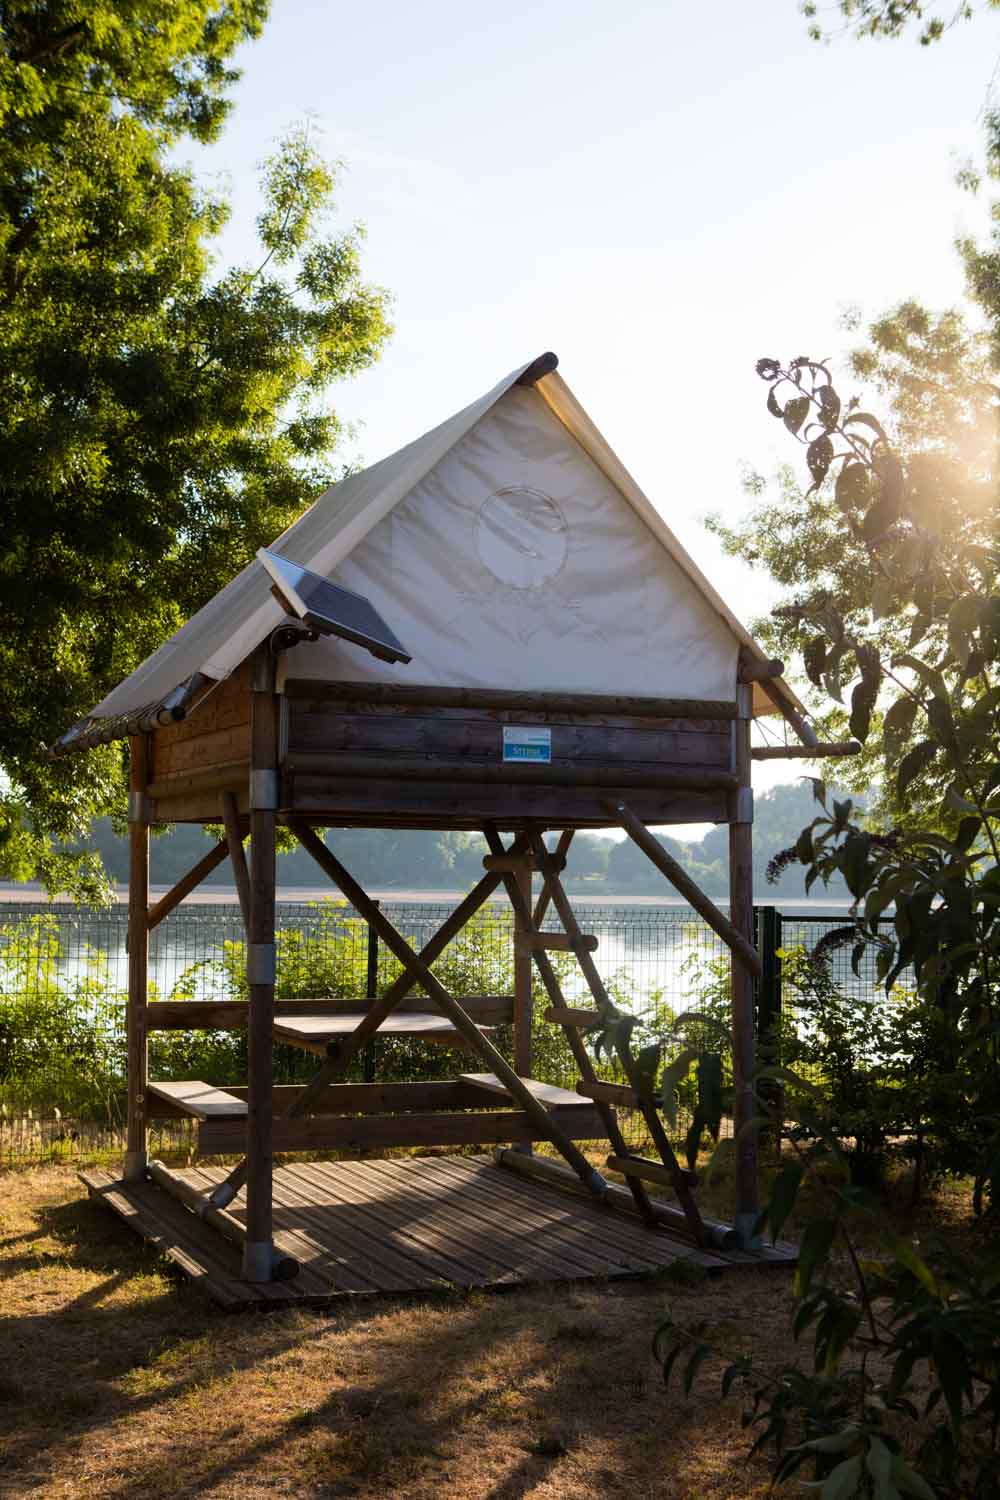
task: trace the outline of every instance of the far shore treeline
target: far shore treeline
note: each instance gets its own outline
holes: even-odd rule
[[[421,891],[468,888],[480,878],[486,845],[478,833],[345,829],[334,833],[339,853],[356,878],[369,888]],[[618,841],[583,831],[575,836],[567,874],[580,893],[604,897],[636,895],[675,899],[676,893],[630,840]],[[766,867],[771,853],[794,842],[803,823],[810,820],[814,805],[809,781],[795,785],[781,785],[757,797],[754,883],[756,900],[763,903],[777,896],[802,900],[801,867],[784,870],[777,885],[767,884]],[[661,835],[662,842],[709,895],[728,899],[727,831],[724,826],[711,829],[703,838],[689,841]],[[182,876],[207,849],[206,836],[200,827],[180,824],[151,841],[151,881],[158,886],[169,886]],[[122,885],[127,884],[127,843],[105,818],[96,823],[88,847],[99,850],[109,874]],[[324,885],[324,878],[305,850],[297,849],[279,856],[279,884],[298,888]],[[207,878],[206,884],[232,885],[232,878],[227,862]],[[829,889],[831,898],[840,900],[847,892],[839,876]],[[820,886],[812,894],[821,898],[825,893]]]

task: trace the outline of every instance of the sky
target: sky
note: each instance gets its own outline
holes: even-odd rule
[[[392,292],[395,336],[378,365],[333,393],[338,414],[359,426],[349,457],[372,463],[470,402],[510,370],[546,349],[613,447],[739,616],[749,621],[773,602],[765,580],[722,555],[700,519],[711,510],[735,520],[748,508],[739,481],[744,464],[765,472],[800,455],[764,409],[765,389],[752,369],[758,356],[836,356],[852,342],[840,322],[850,304],[872,318],[909,294],[939,308],[962,300],[962,275],[953,244],[956,232],[980,228],[982,209],[953,185],[957,164],[979,153],[982,121],[1000,51],[1000,19],[987,14],[952,30],[939,46],[920,48],[915,34],[896,41],[811,43],[796,0],[617,0],[506,0],[502,6],[440,0],[369,0],[357,7],[316,0],[275,0],[264,37],[243,50],[234,111],[221,141],[190,159],[200,175],[226,189],[234,207],[221,258],[253,262],[258,166],[285,130],[309,117],[325,152],[344,161],[335,224],[365,223],[365,275]],[[769,779],[790,779],[797,770],[780,764]]]

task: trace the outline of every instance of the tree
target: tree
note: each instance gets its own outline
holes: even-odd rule
[[[991,548],[997,520],[995,450],[997,407],[990,334],[972,329],[959,311],[935,315],[909,300],[872,325],[869,343],[853,353],[851,372],[872,387],[872,400],[888,403],[883,462],[905,465],[906,493],[900,492],[902,470],[895,471],[881,511],[865,511],[872,493],[867,468],[859,460],[843,468],[832,485],[819,482],[830,435],[821,406],[796,385],[787,402],[769,401],[769,409],[804,446],[812,484],[806,490],[791,469],[781,471],[777,501],[757,475],[748,486],[758,503],[736,527],[711,517],[709,524],[727,551],[764,570],[785,589],[785,604],[754,626],[761,639],[781,656],[802,658],[823,738],[839,739],[857,731],[845,693],[848,668],[858,662],[847,642],[855,639],[888,660],[914,650],[933,655],[948,638],[940,559],[963,548]],[[888,770],[919,742],[919,725],[902,686],[884,677],[875,722],[886,734],[869,736],[862,757],[838,763],[838,780],[855,794],[877,788],[869,808],[889,821],[924,820],[945,789],[943,763],[928,759],[903,785]],[[843,635],[832,640],[822,624],[843,623]],[[858,418],[853,432],[872,434],[874,429]],[[898,511],[901,505],[913,516],[908,523]],[[965,690],[978,692],[974,675]]]
[[[264,166],[257,264],[216,271],[211,250],[228,212],[169,153],[185,137],[211,142],[222,128],[236,72],[227,64],[237,46],[261,33],[268,0],[8,0],[0,10],[0,489],[4,525],[0,546],[0,874],[93,889],[94,859],[60,852],[53,842],[78,839],[95,815],[121,807],[123,755],[117,746],[49,763],[40,752],[224,584],[328,482],[339,423],[323,398],[331,383],[372,363],[388,335],[385,294],[361,279],[358,228],[331,234],[322,227],[337,178],[305,130],[292,131]]]
[[[835,8],[842,18],[840,29],[861,38],[893,38],[899,36],[914,23],[922,23],[918,34],[921,45],[927,46],[942,39],[948,29],[961,21],[971,19],[977,10],[971,0],[952,0],[946,5],[944,16],[938,13],[939,7],[924,0],[837,0],[836,7],[824,7],[824,11]],[[821,12],[820,5],[813,0],[806,0],[801,9],[809,22],[809,35],[816,40],[826,40],[836,33],[834,28],[824,29],[819,19]],[[1000,0],[985,0],[988,8],[1000,8]]]

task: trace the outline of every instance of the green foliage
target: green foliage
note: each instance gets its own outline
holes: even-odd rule
[[[263,168],[258,264],[216,271],[211,254],[228,209],[203,191],[173,151],[185,137],[211,141],[221,128],[236,73],[229,64],[236,48],[259,34],[268,10],[266,0],[189,0],[169,6],[148,0],[5,0],[0,10],[0,463],[4,532],[0,555],[0,671],[5,685],[0,723],[0,872],[18,880],[34,875],[92,898],[99,872],[92,858],[65,855],[51,844],[82,838],[95,814],[117,810],[123,801],[122,750],[111,747],[51,763],[40,753],[220,588],[328,482],[339,423],[323,398],[331,383],[372,363],[387,337],[386,296],[361,278],[359,230],[331,233],[323,224],[337,180],[306,131],[292,131]]]
[[[817,0],[805,0],[801,8],[809,24],[809,36],[815,40],[828,40],[839,32],[846,32],[860,38],[896,38],[914,24],[919,24],[918,39],[923,47],[941,40],[948,29],[963,20],[970,20],[978,8],[969,0],[950,0],[944,7],[944,15],[938,13],[938,7],[925,0],[837,0],[835,5],[821,7]],[[841,17],[840,26],[835,28],[826,21],[826,16],[834,11]],[[1000,7],[1000,0],[986,0],[987,8]]]
[[[885,1234],[881,1206],[843,1176],[843,1146],[835,1130],[818,1125],[813,1108],[815,1092],[787,1073],[786,1115],[798,1122],[811,1141],[777,1172],[761,1221],[777,1237],[808,1185],[821,1206],[802,1234],[795,1289],[799,1303],[793,1326],[796,1339],[812,1335],[813,1372],[791,1363],[774,1370],[754,1355],[728,1359],[722,1379],[723,1396],[739,1390],[744,1398],[743,1426],[757,1431],[750,1452],[769,1454],[775,1485],[811,1471],[811,1488],[825,1498],[930,1496],[932,1500],[986,1500],[1000,1483],[1000,1360],[1000,1264],[994,1251],[976,1261],[938,1246],[925,1255],[908,1240]],[[705,1323],[683,1325],[671,1316],[657,1329],[652,1347],[668,1385],[675,1368],[683,1368],[684,1390],[689,1391],[703,1361],[727,1356],[711,1343]],[[857,1242],[858,1233],[887,1246],[881,1259],[865,1258]]]

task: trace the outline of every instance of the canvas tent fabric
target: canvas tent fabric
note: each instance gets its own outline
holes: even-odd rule
[[[410,666],[391,665],[332,637],[297,647],[287,669],[296,676],[343,680],[732,700],[740,648],[764,654],[697,567],[554,370],[529,386],[517,385],[528,364],[510,373],[486,395],[396,453],[329,488],[270,548],[371,600],[414,657]],[[128,721],[161,705],[183,713],[187,686],[225,679],[286,617],[261,563],[253,561],[62,739],[56,750],[128,732]],[[755,712],[774,712],[770,699],[756,694]],[[801,707],[786,683],[776,686],[793,707]]]

